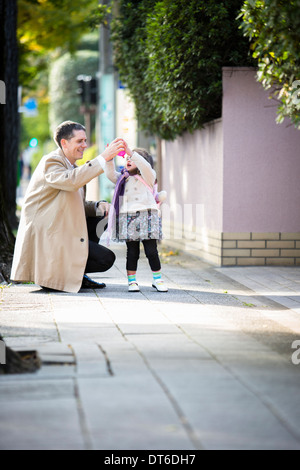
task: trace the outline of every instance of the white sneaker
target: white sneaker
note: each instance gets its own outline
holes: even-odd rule
[[[156,289],[159,292],[168,292],[168,288],[165,285],[163,280],[162,279],[158,279],[158,280],[153,281],[152,287]]]
[[[139,286],[137,283],[138,282],[131,282],[130,284],[129,282],[128,288],[128,292],[138,292],[140,291]]]

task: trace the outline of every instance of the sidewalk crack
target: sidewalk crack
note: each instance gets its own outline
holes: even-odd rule
[[[74,394],[76,402],[78,414],[79,424],[81,431],[84,444],[86,450],[93,450],[93,446],[92,441],[90,430],[89,430],[81,399],[80,395],[78,382],[76,376],[74,379]]]
[[[128,340],[133,346],[142,359],[150,373],[161,388],[167,397],[179,419],[189,438],[193,445],[196,450],[205,450],[196,433],[186,417],[183,411],[178,403],[164,382],[153,368],[147,359],[141,351],[137,347],[134,343]]]
[[[106,367],[109,375],[112,377],[115,375],[112,368],[111,362],[108,356],[106,351],[104,350],[100,344],[98,344],[98,346],[104,357],[106,363]]]

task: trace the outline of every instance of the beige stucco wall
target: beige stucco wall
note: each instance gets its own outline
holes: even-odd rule
[[[209,124],[202,130],[197,131],[193,135],[186,134],[173,142],[163,142],[162,151],[163,179],[162,187],[168,192],[168,203],[172,211],[176,205],[180,205],[183,211],[185,205],[194,205],[194,210],[192,216],[191,225],[196,225],[196,205],[203,205],[203,225],[213,230],[222,230],[223,173],[223,143],[222,120],[218,120]]]
[[[300,230],[300,186],[299,182],[300,168],[300,132],[287,120],[280,125],[276,123],[277,102],[269,99],[269,92],[264,90],[261,84],[257,82],[255,70],[246,68],[223,68],[223,111],[222,115],[224,143],[223,232],[295,232]]]

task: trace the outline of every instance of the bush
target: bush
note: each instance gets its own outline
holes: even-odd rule
[[[23,113],[21,116],[21,126],[20,145],[22,149],[28,148],[29,143],[32,138],[37,138],[40,144],[42,144],[49,139],[49,128],[48,115],[49,107],[48,103],[46,99],[42,100],[40,98],[38,105],[38,115],[33,117],[26,117]]]
[[[266,89],[270,89],[270,96],[278,101],[278,114],[277,121],[282,122],[286,116],[290,117],[293,123],[300,129],[300,101],[298,97],[300,84],[300,51],[299,34],[300,26],[300,0],[294,0],[287,2],[280,0],[254,0],[245,1],[240,16],[243,21],[241,28],[252,43],[253,57],[258,60],[258,78]]]
[[[66,120],[70,120],[84,124],[84,118],[80,111],[81,102],[80,97],[77,92],[78,87],[77,76],[82,74],[95,76],[98,70],[99,53],[95,51],[82,50],[77,52],[74,56],[69,53],[67,53],[54,62],[50,72],[49,87],[50,105],[49,120],[52,133],[56,127],[62,122]]]
[[[159,1],[149,0],[137,1],[121,0],[119,16],[113,23],[113,39],[115,54],[115,59],[122,81],[126,83],[136,105],[138,119],[142,128],[165,139],[172,139],[186,131],[192,131],[201,127],[208,121],[221,116],[222,90],[222,66],[254,65],[249,53],[249,43],[243,36],[236,18],[242,4],[241,0],[218,1],[214,0],[165,0]]]

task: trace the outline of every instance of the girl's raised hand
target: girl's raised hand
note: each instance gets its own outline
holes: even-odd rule
[[[126,141],[124,141],[125,149],[126,154],[130,156],[131,157],[133,152],[132,151],[129,147]]]

